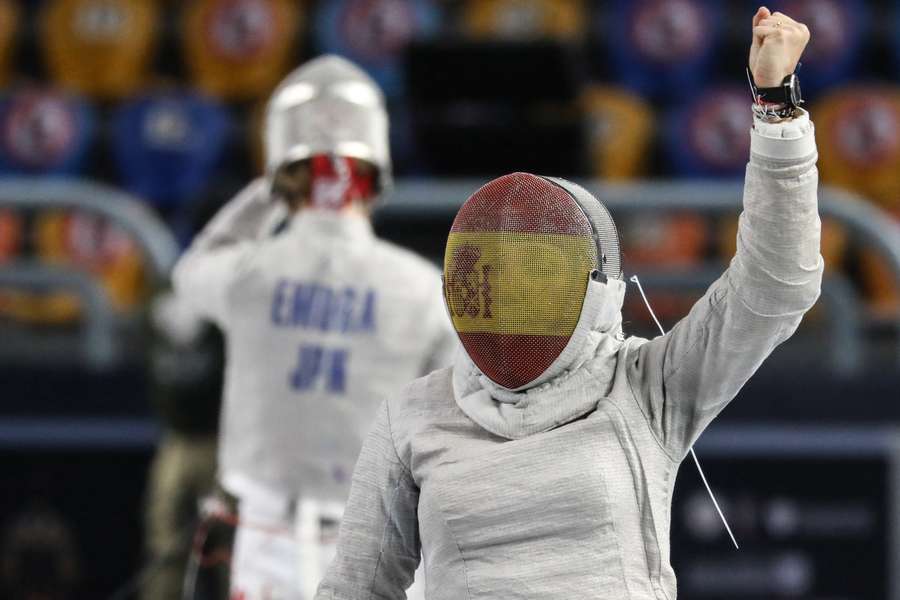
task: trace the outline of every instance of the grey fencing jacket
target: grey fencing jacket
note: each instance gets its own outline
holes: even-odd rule
[[[621,336],[622,282],[596,283],[611,308],[596,314],[589,353],[575,359],[571,369],[547,383],[518,394],[498,389],[461,354],[453,366],[412,382],[402,393],[383,404],[358,461],[341,529],[338,553],[318,591],[317,600],[403,599],[421,554],[424,558],[427,600],[675,599],[677,582],[668,556],[672,490],[679,465],[700,433],[731,400],[772,350],[795,331],[803,315],[818,298],[823,267],[819,249],[816,154],[812,125],[806,114],[783,124],[754,123],[736,255],[727,270],[668,334],[649,340]]]
[[[218,323],[226,335],[228,349],[219,455],[220,480],[227,490],[244,500],[262,494],[289,502],[299,496],[342,501],[348,496],[353,467],[382,399],[396,395],[409,380],[451,363],[456,341],[441,300],[439,271],[424,259],[376,237],[368,218],[308,209],[294,214],[283,234],[268,235],[284,207],[270,198],[265,179],[252,182],[219,212],[176,265],[173,276],[176,292],[195,310]]]

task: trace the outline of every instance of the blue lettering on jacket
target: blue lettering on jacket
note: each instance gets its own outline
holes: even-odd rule
[[[298,352],[298,361],[295,369],[290,373],[289,380],[290,387],[297,391],[303,391],[318,390],[322,385],[327,392],[341,394],[346,391],[347,367],[349,352],[345,349],[327,349],[317,345],[301,345]]]
[[[376,318],[378,298],[376,291],[371,288],[361,290],[353,287],[333,288],[319,283],[291,281],[284,279],[277,281],[273,294],[270,312],[270,322],[277,327],[299,328],[324,332],[357,333],[371,333],[376,331],[377,325]]]
[[[336,393],[344,393],[346,390],[346,372],[348,351],[344,349],[332,350],[330,353],[329,367],[327,385],[329,390]]]
[[[321,346],[304,345],[299,348],[298,367],[291,373],[290,378],[291,387],[299,391],[303,391],[311,389],[320,375],[324,350]]]

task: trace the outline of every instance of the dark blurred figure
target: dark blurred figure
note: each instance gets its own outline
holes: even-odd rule
[[[200,318],[177,300],[170,291],[158,295],[151,304],[148,323],[152,336],[149,358],[154,389],[153,400],[163,423],[164,432],[151,469],[146,497],[145,544],[149,564],[155,567],[145,580],[140,595],[146,600],[176,600],[181,598],[186,569],[192,549],[193,535],[200,520],[199,509],[202,499],[213,493],[215,488],[217,435],[224,362],[224,341],[218,328]],[[215,568],[205,579],[208,583],[204,599],[227,598],[227,564]]]

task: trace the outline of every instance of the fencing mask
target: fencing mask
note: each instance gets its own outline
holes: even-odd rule
[[[391,182],[391,164],[388,136],[388,116],[382,91],[372,79],[356,65],[338,56],[326,55],[309,61],[289,74],[274,92],[267,106],[265,132],[264,136],[267,173],[272,180],[277,170],[294,161],[310,159],[318,155],[343,157],[364,160],[377,169],[377,189],[384,190]]]
[[[450,317],[467,354],[480,371],[500,387],[518,391],[546,382],[570,366],[569,356],[578,348],[586,329],[584,316],[590,308],[592,287],[623,276],[617,229],[605,206],[580,186],[565,180],[515,172],[489,182],[474,193],[460,208],[449,233],[444,262],[444,292]]]

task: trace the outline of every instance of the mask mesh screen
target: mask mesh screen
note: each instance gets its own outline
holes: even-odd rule
[[[512,389],[527,385],[547,369],[565,348],[579,320],[590,272],[599,265],[590,223],[579,205],[565,190],[542,178],[523,173],[514,173],[488,183],[473,194],[459,211],[449,234],[444,263],[444,290],[452,322],[466,351],[479,369],[499,385]]]
[[[587,215],[594,227],[595,234],[601,255],[601,265],[600,270],[609,277],[621,279],[623,272],[618,232],[614,222],[607,208],[589,192],[582,187],[572,182],[559,178],[547,177],[546,179],[559,185],[570,192]]]

